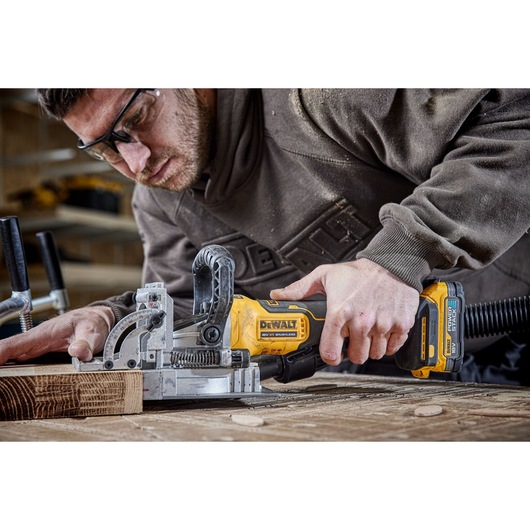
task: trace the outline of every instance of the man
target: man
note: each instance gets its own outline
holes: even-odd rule
[[[529,240],[530,214],[530,90],[265,90],[43,89],[39,91],[40,104],[79,136],[78,148],[107,162],[136,183],[133,205],[145,250],[144,281],[164,281],[175,302],[176,316],[190,314],[192,295],[191,263],[199,248],[215,242],[228,248],[236,260],[236,290],[257,299],[271,296],[276,299],[301,299],[317,294],[326,295],[328,312],[320,346],[322,358],[331,366],[339,365],[344,338],[349,338],[348,358],[356,366],[394,354],[403,344],[414,321],[420,293],[428,277],[462,281],[468,303],[530,294]],[[48,351],[65,351],[85,361],[101,350],[110,328],[132,308],[131,292],[44,322],[29,333],[0,342],[0,363],[12,358],[25,361]],[[498,339],[486,338],[466,342],[466,352],[480,352]],[[511,366],[507,378],[520,383],[527,376],[519,366]],[[461,378],[481,379],[474,368]]]

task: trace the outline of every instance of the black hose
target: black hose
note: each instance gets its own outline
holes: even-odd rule
[[[465,307],[464,315],[465,325],[465,338],[472,338],[511,333],[516,333],[530,330],[530,296],[521,297],[471,305]]]

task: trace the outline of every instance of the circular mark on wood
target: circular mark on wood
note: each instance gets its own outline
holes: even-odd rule
[[[236,414],[230,416],[233,422],[239,425],[251,427],[259,427],[264,425],[265,421],[261,417],[252,415]]]
[[[414,415],[420,417],[426,417],[435,416],[441,414],[443,411],[442,407],[438,405],[429,405],[417,407],[414,411]]]

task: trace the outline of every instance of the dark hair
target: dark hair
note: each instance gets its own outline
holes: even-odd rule
[[[45,113],[50,116],[60,120],[64,118],[75,104],[84,96],[88,93],[89,89],[72,89],[61,88],[57,89],[36,89],[38,103]]]

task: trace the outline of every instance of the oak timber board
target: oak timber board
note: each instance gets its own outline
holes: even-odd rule
[[[13,420],[44,419],[64,417],[108,415],[119,414],[132,414],[142,412],[142,374],[138,371],[87,372],[77,372],[71,364],[62,364],[58,365],[24,365],[14,366],[10,365],[0,366],[0,420]]]

